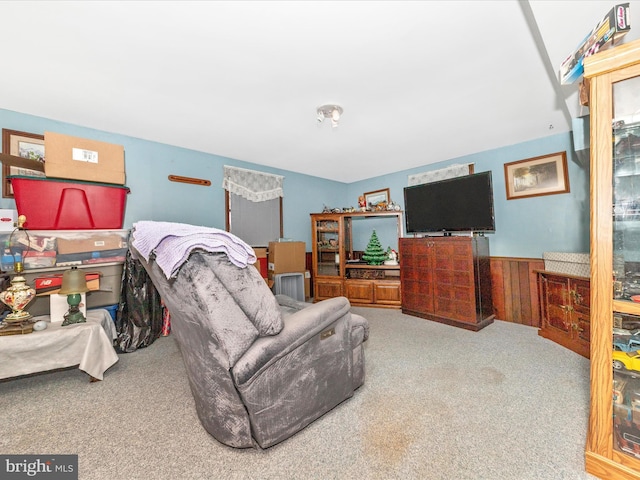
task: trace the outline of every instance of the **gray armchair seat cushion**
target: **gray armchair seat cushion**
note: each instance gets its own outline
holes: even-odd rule
[[[368,333],[368,323],[363,317],[351,313],[348,299],[340,297],[312,304],[297,301],[282,295],[274,296],[254,266],[243,268],[231,264],[224,253],[214,253],[193,250],[174,276],[167,278],[152,256],[147,260],[140,255],[136,256],[148,272],[171,314],[172,330],[181,351],[199,419],[206,430],[221,443],[238,448],[267,448],[288,438],[351,396],[364,381],[364,346]]]

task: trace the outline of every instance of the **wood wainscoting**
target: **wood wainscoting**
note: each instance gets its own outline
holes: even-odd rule
[[[492,286],[492,300],[496,319],[535,327],[539,329],[541,323],[537,281],[537,275],[535,271],[544,269],[544,263],[542,259],[529,258],[491,257],[490,262]]]

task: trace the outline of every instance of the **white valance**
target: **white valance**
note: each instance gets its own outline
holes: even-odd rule
[[[435,181],[467,175],[470,173],[470,168],[472,164],[456,164],[440,169],[421,173],[408,176],[408,186],[412,186],[426,183],[430,183]]]
[[[277,175],[225,165],[224,169],[223,188],[231,193],[238,195],[248,200],[255,202],[261,202],[283,197],[283,183],[284,177]]]

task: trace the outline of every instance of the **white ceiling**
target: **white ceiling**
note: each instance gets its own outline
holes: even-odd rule
[[[557,74],[560,64],[615,3],[609,1],[500,1],[156,1],[60,2],[0,1],[2,68],[0,72],[0,108],[344,182],[352,182],[571,130],[571,117],[580,115],[576,85],[560,87]],[[316,107],[335,102],[344,108],[338,129],[316,121]],[[632,26],[636,8],[640,13],[640,1],[631,1]],[[637,37],[632,27],[624,42]]]

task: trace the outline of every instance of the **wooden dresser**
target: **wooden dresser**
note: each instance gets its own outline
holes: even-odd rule
[[[402,309],[404,313],[475,331],[479,330],[493,322],[494,318],[491,296],[491,283],[488,238],[479,236],[446,236],[441,237],[400,238],[400,269],[402,297]]]
[[[585,357],[590,359],[590,278],[574,276],[556,272],[537,271],[538,279],[539,302],[541,310],[541,325],[539,331],[539,335],[563,346]]]

